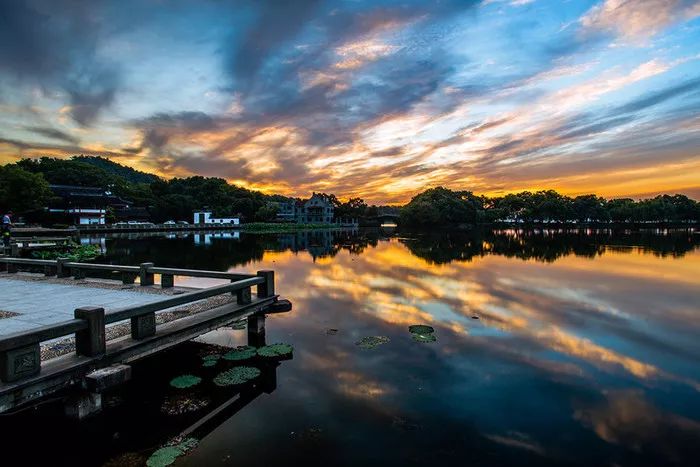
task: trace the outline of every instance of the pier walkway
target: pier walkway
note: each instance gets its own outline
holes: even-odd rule
[[[10,312],[13,316],[0,319],[0,336],[73,319],[75,308],[86,306],[102,307],[106,309],[123,308],[151,303],[165,298],[162,294],[146,293],[129,290],[115,290],[85,286],[48,283],[2,278],[8,274],[0,274],[0,311]]]
[[[275,294],[274,271],[265,270],[250,274],[163,267],[157,267],[151,262],[135,266],[71,262],[67,259],[47,260],[16,258],[0,258],[7,275],[19,274],[20,269],[43,270],[44,277],[60,279],[70,277],[82,282],[88,277],[119,274],[123,287],[131,287],[138,277],[139,289],[153,288],[158,277],[161,289],[175,290],[175,282],[184,277],[199,277],[231,281],[226,284],[176,293],[167,296],[122,290],[77,290],[77,284],[63,288],[51,283],[27,282],[30,287],[25,295],[12,289],[22,284],[21,280],[5,278],[0,282],[12,292],[9,308],[27,310],[34,310],[34,316],[43,315],[28,329],[0,334],[0,413],[7,412],[54,394],[72,392],[75,397],[66,412],[80,418],[100,409],[102,392],[126,382],[131,378],[131,363],[166,350],[213,330],[246,319],[249,345],[257,347],[265,344],[265,315],[291,311],[291,303]],[[163,323],[156,321],[156,313],[214,297],[228,297],[221,305]],[[41,343],[73,335],[75,353],[41,359]],[[109,340],[106,327],[121,322],[130,329],[130,334]],[[80,303],[68,317],[61,316],[71,303]],[[0,319],[0,329],[5,321],[19,318],[15,316]],[[53,320],[50,324],[39,324],[40,319]]]

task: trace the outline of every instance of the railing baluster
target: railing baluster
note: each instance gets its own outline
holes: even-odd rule
[[[76,354],[91,357],[104,355],[106,350],[105,317],[104,307],[82,307],[75,309],[74,314],[75,318],[84,320],[87,324],[87,329],[79,331],[75,333],[75,338]]]
[[[274,279],[274,270],[262,270],[257,272],[257,276],[263,278],[265,281],[257,286],[257,293],[259,298],[263,298],[271,296],[275,294]]]
[[[154,266],[154,263],[150,262],[145,263],[141,263],[140,266],[139,277],[141,286],[150,286],[154,284],[154,274],[148,270],[150,268]]]
[[[169,288],[174,287],[174,275],[170,274],[161,274],[161,287],[164,288]]]

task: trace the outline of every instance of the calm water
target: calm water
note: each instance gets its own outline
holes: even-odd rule
[[[275,269],[278,292],[294,302],[293,312],[268,318],[267,341],[294,344],[294,359],[265,369],[269,394],[246,390],[232,407],[193,433],[201,440],[197,448],[177,461],[177,465],[413,465],[692,465],[700,456],[700,236],[691,232],[515,231],[425,235],[360,230],[356,232],[234,237],[230,234],[99,238],[84,239],[102,245],[110,262],[132,264],[149,260],[159,265],[239,271]],[[201,346],[194,344],[138,366],[136,382],[129,389],[113,396],[115,407],[93,421],[79,425],[66,423],[47,409],[18,419],[15,426],[34,427],[33,433],[52,440],[45,451],[28,456],[91,465],[118,458],[112,465],[136,465],[162,444],[207,414],[169,418],[158,413],[169,379],[182,373],[197,372],[210,379],[198,365]],[[202,338],[204,342],[230,346],[246,344],[245,330],[221,329]],[[406,329],[414,323],[434,326],[437,343],[416,343]],[[365,336],[387,336],[391,341],[370,351],[355,344]],[[231,396],[206,385],[197,390],[215,399],[211,409]],[[73,449],[80,441],[91,448],[79,456]],[[208,285],[216,281],[190,280],[189,284]]]

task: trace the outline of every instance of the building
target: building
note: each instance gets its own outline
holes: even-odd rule
[[[107,209],[111,208],[115,213],[129,209],[131,203],[114,195],[108,190],[97,187],[87,187],[64,185],[50,185],[50,189],[53,191],[54,197],[47,208],[48,212],[54,220],[76,225],[105,224],[106,220]]]
[[[215,218],[211,216],[213,212],[205,211],[194,212],[194,224],[227,224],[240,225],[240,218],[237,217],[233,218]]]
[[[334,216],[334,205],[324,197],[315,193],[307,201],[297,200],[293,200],[286,202],[277,203],[278,210],[277,219],[281,221],[294,222],[301,224],[316,223],[332,223]]]

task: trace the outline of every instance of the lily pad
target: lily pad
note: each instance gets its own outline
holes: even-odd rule
[[[158,467],[167,466],[173,464],[177,458],[183,453],[177,446],[167,446],[159,449],[153,453],[146,463],[147,467]]]
[[[387,344],[390,340],[387,336],[370,336],[364,337],[354,344],[364,349],[373,349],[380,345]]]
[[[188,438],[178,444],[162,447],[153,453],[146,463],[147,467],[164,467],[173,464],[177,458],[183,455],[197,445],[198,441],[193,438]]]
[[[230,386],[243,384],[260,376],[261,372],[258,368],[245,366],[239,366],[223,372],[216,376],[213,381],[217,386]]]
[[[261,357],[268,358],[287,357],[291,356],[293,352],[293,348],[290,344],[278,343],[264,346],[257,349],[257,354]]]
[[[431,334],[435,331],[433,327],[425,325],[412,325],[408,328],[410,333],[415,334],[422,335]]]
[[[436,342],[437,339],[435,335],[431,333],[432,334],[417,334],[413,333],[412,337],[415,341],[423,343],[427,343]]]
[[[229,361],[238,361],[247,360],[253,358],[256,354],[256,348],[251,346],[239,346],[225,354],[224,354],[222,358]]]
[[[205,367],[212,367],[216,365],[218,361],[221,357],[221,355],[215,354],[211,354],[209,355],[205,355],[202,359],[203,361],[202,366]]]
[[[170,381],[171,386],[179,389],[183,389],[195,386],[201,382],[201,378],[193,375],[185,374],[187,375],[182,375],[175,378]]]

